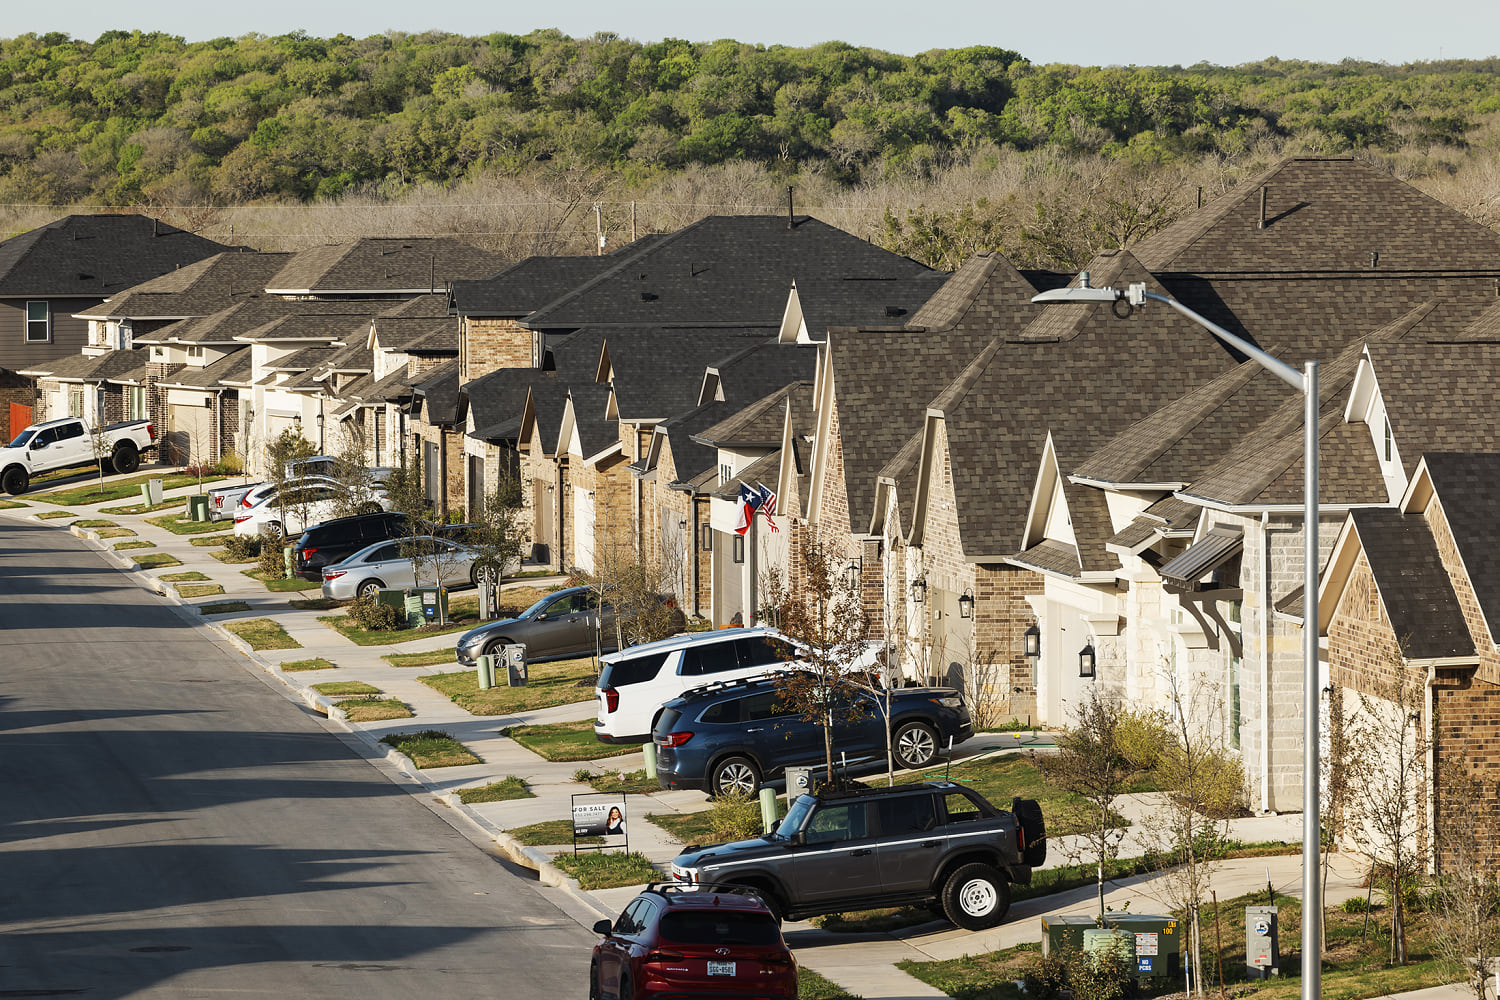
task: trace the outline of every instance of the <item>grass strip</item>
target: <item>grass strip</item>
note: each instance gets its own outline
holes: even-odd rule
[[[124,527],[103,528],[95,532],[100,539],[106,539],[133,536],[137,534],[134,530]]]
[[[335,664],[322,657],[284,662],[279,665],[279,669],[284,672],[293,672],[330,669],[336,668]]]
[[[201,536],[189,539],[190,544],[195,547],[208,547],[221,546],[226,544],[231,536],[215,535]]]
[[[241,574],[261,582],[270,592],[301,592],[321,588],[321,581],[310,581],[297,577],[287,578],[281,575],[269,576],[257,567],[243,570]]]
[[[118,527],[117,523],[113,521],[100,519],[81,519],[71,526],[85,529],[94,528],[103,528]]]
[[[661,785],[656,778],[647,778],[644,768],[628,772],[618,771],[597,773],[585,768],[575,772],[574,779],[584,781],[599,792],[630,794],[647,794],[661,791]]]
[[[805,967],[798,967],[798,1000],[863,1000],[859,995],[850,993],[820,974]]]
[[[184,571],[184,572],[172,574],[164,574],[158,578],[164,581],[173,583],[186,582],[197,582],[208,581],[210,578],[206,575],[197,571]]]
[[[447,734],[437,730],[425,730],[420,732],[391,734],[381,738],[381,742],[393,747],[410,758],[415,766],[422,769],[483,763],[480,758],[459,742]]]
[[[312,689],[325,696],[341,696],[382,694],[379,688],[362,681],[333,681],[311,685]]]
[[[524,846],[551,846],[575,843],[573,835],[574,826],[571,820],[550,820],[511,829],[506,832]],[[599,836],[585,836],[577,838],[576,843],[580,845],[599,845],[603,843],[603,838]]]
[[[215,616],[241,612],[250,610],[250,605],[243,601],[228,601],[202,605],[198,606],[200,613],[204,616]],[[257,648],[289,648],[269,646]],[[291,641],[289,635],[287,641]]]
[[[472,612],[461,617],[454,616],[450,603],[450,624],[442,626],[423,626],[413,629],[403,629],[367,631],[347,615],[325,616],[317,619],[360,646],[383,645],[396,645],[430,636],[466,631],[478,623],[477,614]]]
[[[163,553],[151,553],[134,559],[135,563],[143,569],[152,569],[161,567],[182,565],[181,560],[170,554],[162,552]]]
[[[529,750],[550,761],[590,761],[639,752],[639,746],[603,744],[595,738],[593,721],[580,721],[508,727],[500,733],[513,739]]]
[[[34,515],[39,519],[48,520],[71,517],[76,517],[75,513],[70,511],[43,511]]]
[[[208,554],[224,564],[236,564],[253,563],[258,561],[258,557],[236,555],[226,548],[216,548]],[[194,538],[194,542],[199,540]]]
[[[203,597],[221,595],[225,593],[224,586],[214,583],[191,584],[176,584],[177,593],[184,599],[193,599]]]
[[[385,654],[381,658],[393,667],[408,668],[423,667],[456,662],[456,648],[447,648],[425,652]]]
[[[204,535],[231,531],[233,527],[233,523],[206,521],[193,521],[179,515],[169,515],[165,516],[147,518],[147,523],[163,528],[177,535]]]
[[[343,699],[336,704],[344,713],[348,722],[373,722],[414,717],[415,712],[406,704],[395,697],[379,698],[371,695],[361,698]]]
[[[465,804],[474,804],[503,801],[535,797],[522,778],[509,776],[501,780],[476,787],[460,789],[458,793],[461,802]]]
[[[654,868],[645,856],[636,852],[590,852],[582,854],[567,854],[555,856],[552,860],[557,867],[578,881],[584,891],[639,885],[660,879],[661,873]]]
[[[128,540],[114,543],[111,548],[115,551],[138,549],[156,548],[155,543],[143,540]]]
[[[479,689],[476,669],[471,669],[421,676],[419,680],[450,698],[456,705],[477,716],[495,716],[593,700],[597,670],[591,657],[528,665],[528,680],[525,686],[511,687],[502,684],[485,690]]]
[[[141,486],[153,479],[161,479],[163,491],[170,491],[198,483],[197,477],[178,474],[144,475],[101,483],[97,479],[71,488],[54,490],[36,495],[35,499],[48,503],[61,505],[74,504],[93,504],[134,497],[139,499]],[[174,505],[185,505],[186,499],[180,498],[170,502]],[[217,481],[225,477],[205,478],[204,482]]]
[[[301,644],[292,638],[280,624],[271,619],[264,618],[237,622],[224,623],[222,627],[248,643],[253,650],[301,648]]]

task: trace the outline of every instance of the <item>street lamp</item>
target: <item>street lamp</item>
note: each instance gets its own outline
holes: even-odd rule
[[[1124,302],[1133,307],[1143,307],[1148,300],[1167,305],[1299,391],[1304,395],[1304,553],[1303,620],[1304,798],[1302,953],[1303,957],[1302,1000],[1318,1000],[1321,992],[1321,927],[1319,855],[1320,849],[1319,782],[1318,581],[1317,546],[1318,487],[1318,361],[1307,361],[1302,372],[1217,325],[1172,298],[1148,291],[1144,283],[1131,284],[1127,289],[1089,287],[1087,271],[1080,274],[1080,286],[1055,289],[1038,294],[1030,300],[1035,304]]]

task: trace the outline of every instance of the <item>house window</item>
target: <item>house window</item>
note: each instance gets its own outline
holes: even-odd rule
[[[204,350],[202,346],[198,345],[191,345],[186,348],[186,357],[190,360],[196,359],[201,361],[204,357]]]
[[[1241,657],[1231,654],[1229,658],[1228,683],[1229,694],[1228,715],[1228,725],[1230,746],[1238,750],[1241,746],[1240,733],[1242,718],[1241,699]],[[1237,643],[1243,642],[1242,601],[1237,600],[1229,603],[1227,625]]]
[[[146,408],[146,391],[144,386],[128,386],[124,388],[125,420],[148,419],[148,414]]]
[[[26,343],[45,343],[51,340],[49,303],[44,300],[34,300],[26,302]]]
[[[84,392],[82,387],[71,387],[68,393],[68,416],[83,418],[84,414]]]
[[[1388,418],[1384,422],[1384,462],[1390,462],[1393,458],[1393,434]]]
[[[719,480],[720,484],[726,484],[733,478],[733,470],[731,465],[726,463],[719,466]]]

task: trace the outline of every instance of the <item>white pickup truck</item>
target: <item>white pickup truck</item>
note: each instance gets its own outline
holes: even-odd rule
[[[140,466],[140,453],[157,448],[155,426],[146,419],[120,422],[103,427],[97,440],[92,428],[79,417],[67,417],[32,425],[21,431],[8,445],[0,449],[0,490],[15,495],[26,493],[32,476],[60,469],[95,465],[101,451],[117,473],[127,474],[134,472]]]

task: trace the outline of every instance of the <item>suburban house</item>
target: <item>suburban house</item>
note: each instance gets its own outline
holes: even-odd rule
[[[90,344],[89,324],[75,316],[134,285],[233,249],[142,215],[70,215],[0,243],[0,439],[9,441],[13,434],[38,418],[35,380],[25,373],[80,353]],[[98,401],[87,398],[81,381],[72,388],[54,415],[95,415]]]

